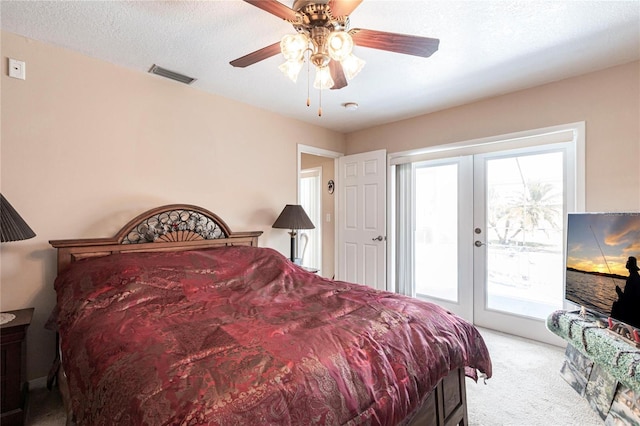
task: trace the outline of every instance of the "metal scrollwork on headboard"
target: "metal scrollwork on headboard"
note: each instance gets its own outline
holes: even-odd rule
[[[160,241],[168,242],[173,241],[182,241],[207,240],[225,238],[229,236],[216,220],[198,211],[187,209],[173,209],[171,210],[161,211],[141,220],[138,224],[133,226],[123,237],[121,244],[133,244],[146,243]]]

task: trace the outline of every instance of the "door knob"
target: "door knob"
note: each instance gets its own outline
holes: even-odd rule
[[[381,235],[378,236],[374,238],[372,238],[372,241],[382,241],[386,240],[386,237],[384,237]]]
[[[474,243],[474,244],[476,247],[480,247],[484,245],[486,245],[486,244],[481,242],[481,241],[476,240]]]

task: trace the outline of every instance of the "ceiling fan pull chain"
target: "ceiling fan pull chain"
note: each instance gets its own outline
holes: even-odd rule
[[[310,62],[311,61],[307,60],[307,100],[306,104],[308,108],[310,105]]]
[[[319,103],[318,116],[321,117],[322,115],[322,88],[320,88],[319,91]]]

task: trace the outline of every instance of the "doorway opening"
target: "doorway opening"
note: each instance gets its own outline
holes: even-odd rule
[[[302,205],[308,215],[316,227],[310,232],[305,231],[300,234],[298,243],[299,251],[298,255],[302,257],[302,265],[314,269],[318,269],[318,274],[326,278],[333,278],[335,274],[335,198],[335,185],[330,185],[328,181],[335,182],[335,159],[344,154],[336,152],[304,145],[298,145],[298,204]]]

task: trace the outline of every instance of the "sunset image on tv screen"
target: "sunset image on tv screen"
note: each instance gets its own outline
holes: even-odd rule
[[[606,316],[610,316],[628,323],[640,320],[627,316],[625,312],[614,309],[623,307],[640,312],[640,284],[638,274],[637,260],[640,255],[640,213],[573,213],[568,215],[567,233],[566,294],[567,299],[589,310]]]

